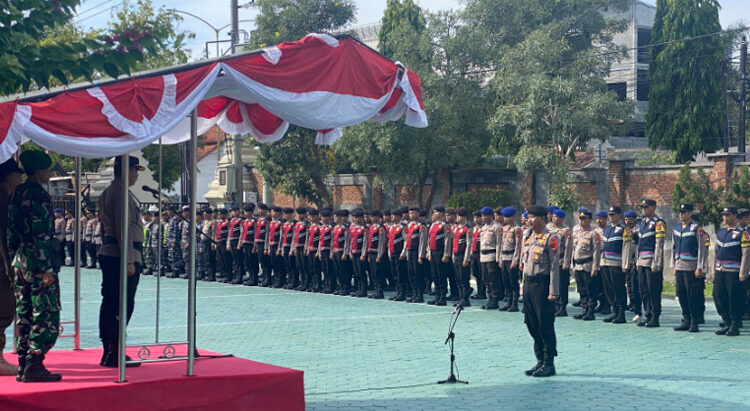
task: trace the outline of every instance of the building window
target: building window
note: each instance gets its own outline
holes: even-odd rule
[[[625,82],[619,82],[617,83],[610,83],[607,85],[609,90],[614,92],[617,96],[619,102],[625,101],[627,96],[627,86]]]
[[[651,53],[650,47],[646,47],[651,43],[651,28],[638,28],[637,48],[638,46],[637,55],[637,63],[648,64],[650,63]]]
[[[227,180],[226,170],[220,170],[219,173],[219,184],[222,186],[226,185],[226,178]]]
[[[648,97],[650,84],[650,80],[648,76],[648,70],[637,70],[637,101],[648,101]]]

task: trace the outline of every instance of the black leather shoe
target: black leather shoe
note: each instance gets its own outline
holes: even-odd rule
[[[645,326],[647,328],[656,328],[660,326],[658,317],[656,316],[650,319]]]
[[[517,312],[519,311],[518,304],[513,302],[507,311],[510,312]]]
[[[103,361],[102,366],[110,368],[118,368],[118,352],[108,352],[105,356]],[[140,363],[132,364],[126,364],[126,368],[140,367],[141,365]],[[132,357],[126,356],[126,361],[132,361]]]
[[[511,304],[509,301],[507,304],[503,306],[498,308],[498,311],[508,311],[511,306]]]
[[[436,305],[436,304],[438,301],[438,299],[433,300],[427,301],[427,304],[430,305]]]
[[[637,326],[642,327],[646,326],[646,325],[650,320],[643,318],[637,324]]]
[[[449,296],[445,298],[447,302],[448,301],[459,301],[460,299],[461,298],[457,295],[451,294]]]
[[[697,320],[692,320],[694,321],[691,321],[688,331],[688,332],[695,333],[699,332],[699,329]]]
[[[543,366],[543,362],[539,361],[537,364],[530,369],[525,371],[525,375],[530,376],[532,376],[537,370]]]
[[[726,335],[729,336],[737,336],[740,334],[739,329],[737,322],[732,322],[728,329],[727,330]]]
[[[565,308],[563,308],[559,310],[555,313],[556,318],[557,317],[566,317],[568,316],[567,312]]]
[[[687,321],[683,319],[680,325],[673,328],[674,331],[686,331],[690,329],[690,322]]]
[[[556,373],[554,365],[550,365],[544,364],[542,366],[533,373],[533,377],[545,377],[554,376]]]
[[[727,327],[723,327],[715,331],[715,334],[718,335],[726,335],[729,330],[729,328]]]
[[[472,299],[486,299],[487,297],[485,293],[479,293],[470,297]]]

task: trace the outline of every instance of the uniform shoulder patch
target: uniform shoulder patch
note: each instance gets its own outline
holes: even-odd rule
[[[665,238],[666,236],[666,231],[665,226],[663,221],[658,221],[655,226],[655,237],[658,238]]]
[[[558,250],[559,246],[557,236],[551,236],[549,243],[549,248],[552,254],[556,254]]]
[[[750,247],[750,232],[746,231],[743,231],[741,239],[741,246],[742,248],[746,248]]]

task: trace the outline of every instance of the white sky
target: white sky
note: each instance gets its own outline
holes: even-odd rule
[[[215,27],[220,27],[230,23],[230,0],[152,0],[156,7],[162,6],[186,11],[197,15],[208,21]],[[92,27],[97,28],[105,27],[114,8],[121,6],[122,2],[118,0],[84,0],[79,9],[80,16],[76,20],[81,27],[86,28]],[[750,0],[719,0],[722,7],[720,14],[721,23],[723,28],[740,23],[750,24]],[[194,56],[200,56],[205,48],[205,41],[215,40],[215,31],[211,29],[204,23],[190,16],[185,16],[180,28],[196,33],[196,39],[189,44]],[[357,7],[357,26],[377,22],[381,19],[387,0],[355,0]],[[461,7],[460,0],[415,0],[419,5],[430,11],[457,9]],[[257,12],[254,8],[244,8],[239,11],[239,19],[253,19]],[[254,22],[242,22],[239,27],[248,31],[254,29]],[[228,29],[223,29],[220,35],[220,39],[224,40],[228,39]],[[654,4],[656,0],[643,0],[647,3]],[[250,0],[239,0],[239,4],[246,3]],[[213,45],[210,49],[213,57],[214,49]]]

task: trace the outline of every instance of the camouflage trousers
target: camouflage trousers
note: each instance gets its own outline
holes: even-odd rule
[[[198,279],[202,279],[208,276],[209,262],[208,250],[205,245],[197,247],[196,260],[196,267],[197,271],[196,276]]]
[[[17,322],[17,333],[16,344],[18,352],[35,355],[44,355],[53,347],[59,335],[60,323],[60,301],[59,280],[56,278],[54,283],[45,287],[41,279],[24,270],[16,269],[15,290]]]
[[[156,257],[154,253],[154,248],[150,247],[143,247],[143,253],[142,253],[144,265],[144,274],[147,275],[151,273],[151,272],[155,270],[156,261]]]
[[[168,248],[170,265],[173,273],[181,274],[185,272],[185,267],[183,259],[181,247],[178,244],[177,246]]]
[[[183,268],[184,273],[189,275],[190,269],[189,265],[190,263],[190,248],[188,247],[186,248],[181,248],[182,259],[184,270]]]

